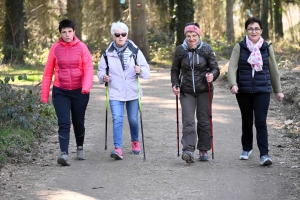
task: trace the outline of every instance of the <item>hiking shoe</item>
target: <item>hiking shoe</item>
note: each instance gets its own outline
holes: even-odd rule
[[[140,145],[138,141],[134,141],[133,143],[132,141],[132,153],[136,155],[137,155],[141,154],[141,150]]]
[[[199,161],[208,161],[209,160],[208,156],[207,151],[203,150],[205,151],[200,151],[200,154]]]
[[[252,151],[252,150],[248,151],[242,151],[242,152],[239,157],[240,160],[248,160],[250,155],[251,155]]]
[[[187,151],[183,151],[182,155],[182,159],[186,161],[186,163],[194,163],[194,159],[193,152]]]
[[[120,148],[116,148],[111,152],[110,156],[111,158],[115,158],[117,160],[123,160],[123,155],[122,157],[123,154],[121,149]]]
[[[77,149],[77,160],[85,160],[86,159],[84,155],[84,151],[82,146],[78,146]]]
[[[272,163],[272,161],[268,155],[263,155],[265,156],[261,156],[260,161],[260,165],[265,166],[271,165]]]
[[[57,159],[57,163],[62,165],[63,166],[70,166],[69,157],[65,152],[62,152],[61,156]]]

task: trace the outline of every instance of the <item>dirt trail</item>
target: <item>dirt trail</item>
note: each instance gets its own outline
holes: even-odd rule
[[[288,188],[290,184],[298,184],[297,179],[287,179],[286,168],[283,163],[287,162],[288,158],[282,155],[282,150],[276,147],[279,130],[273,129],[278,123],[277,119],[271,115],[268,121],[270,137],[270,155],[275,163],[269,167],[263,167],[259,165],[259,153],[255,141],[253,154],[248,161],[239,161],[238,157],[241,151],[240,137],[241,128],[240,113],[234,96],[230,94],[223,81],[216,81],[213,103],[213,117],[215,149],[215,160],[207,162],[201,162],[197,161],[193,164],[187,164],[177,155],[175,97],[171,91],[169,69],[153,69],[149,80],[141,80],[145,95],[142,99],[142,108],[146,155],[147,160],[143,163],[143,154],[137,156],[131,154],[128,123],[126,119],[124,130],[124,160],[117,161],[109,157],[110,152],[113,148],[111,128],[111,116],[109,111],[108,138],[108,150],[104,151],[105,101],[105,89],[103,85],[98,85],[96,76],[86,117],[86,133],[85,148],[87,161],[75,161],[75,144],[73,134],[70,145],[71,155],[71,167],[62,167],[55,163],[59,152],[56,134],[50,138],[50,142],[40,147],[45,157],[30,164],[20,167],[7,165],[1,172],[0,199],[7,200],[21,199],[40,200],[79,200],[112,199],[192,199],[233,200],[298,199]]]

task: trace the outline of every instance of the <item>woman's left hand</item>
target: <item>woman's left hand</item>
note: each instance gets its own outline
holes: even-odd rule
[[[212,82],[214,77],[212,73],[206,73],[206,76],[207,82]]]
[[[282,101],[284,97],[284,94],[282,93],[277,93],[277,99],[278,101]]]

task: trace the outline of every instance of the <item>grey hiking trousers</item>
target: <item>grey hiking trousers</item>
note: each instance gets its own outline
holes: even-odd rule
[[[198,94],[180,93],[180,100],[182,111],[182,137],[181,142],[183,146],[182,149],[184,151],[188,150],[194,153],[196,144],[197,142],[197,149],[200,150],[207,150],[207,151],[211,149],[210,121],[210,109],[209,105],[208,92],[204,92]],[[195,122],[195,113],[196,111],[197,129]],[[213,90],[211,94],[213,98]],[[198,141],[197,139],[198,136]]]

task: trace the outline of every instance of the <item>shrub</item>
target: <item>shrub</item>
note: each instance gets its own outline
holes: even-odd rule
[[[10,84],[0,83],[0,147],[0,163],[7,160],[8,157],[13,157],[19,154],[22,155],[21,152],[31,152],[34,141],[44,141],[48,133],[53,133],[56,122],[56,118],[54,109],[51,105],[42,103],[40,100],[39,90],[37,88],[27,89],[21,89]]]

